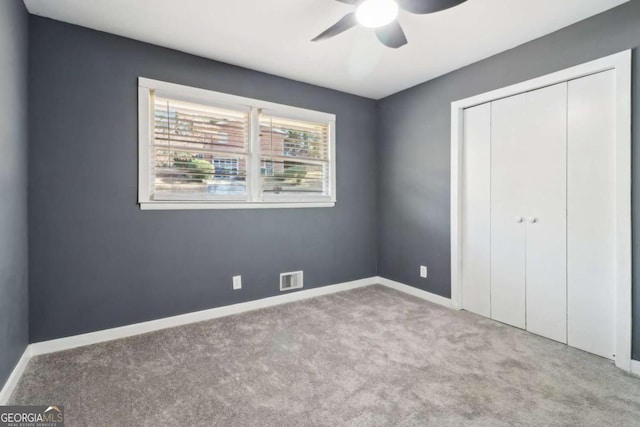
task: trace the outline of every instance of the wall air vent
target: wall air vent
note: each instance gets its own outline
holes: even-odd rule
[[[298,289],[303,287],[303,271],[298,271],[296,272],[289,272],[280,274],[280,291],[285,291],[294,289]]]

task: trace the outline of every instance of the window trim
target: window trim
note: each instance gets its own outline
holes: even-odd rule
[[[234,209],[297,208],[334,207],[336,202],[336,182],[335,133],[336,115],[218,92],[145,78],[138,77],[138,203],[143,210]],[[150,191],[152,175],[150,148],[153,136],[153,114],[151,102],[151,93],[152,89],[159,96],[194,103],[249,111],[249,137],[247,193],[246,199],[193,201],[153,200]],[[266,114],[283,118],[327,124],[328,131],[329,195],[322,196],[274,195],[259,195],[260,186],[259,119],[259,109]]]

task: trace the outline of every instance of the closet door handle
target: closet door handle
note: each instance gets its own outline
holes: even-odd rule
[[[535,223],[539,220],[538,219],[534,217],[531,217],[528,219],[531,224]]]
[[[519,216],[517,216],[516,215],[515,220],[517,223],[521,223],[523,222],[523,218]]]

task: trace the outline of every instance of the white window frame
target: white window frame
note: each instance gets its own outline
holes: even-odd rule
[[[336,170],[335,141],[336,115],[218,92],[140,77],[138,77],[138,118],[139,124],[138,147],[138,202],[142,210],[238,209],[334,207],[336,202]],[[154,133],[153,106],[150,99],[152,90],[158,96],[187,102],[218,106],[224,108],[249,111],[249,153],[247,159],[247,198],[228,200],[205,200],[201,201],[167,200],[154,200],[149,190],[152,177],[150,150]],[[269,195],[261,196],[260,191],[260,133],[259,117],[260,111],[265,114],[282,118],[325,124],[328,128],[329,194],[320,196],[298,195],[287,194],[280,196]]]

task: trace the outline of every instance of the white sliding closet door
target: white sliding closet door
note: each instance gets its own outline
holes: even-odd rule
[[[568,129],[568,186],[569,190],[568,209],[568,344],[612,360],[615,349],[616,230],[616,143],[615,122],[616,118],[615,71],[611,70],[575,80],[569,82]]]
[[[462,279],[465,284],[463,293],[462,304],[464,309],[490,318],[490,257],[491,253],[490,218],[490,200],[491,104],[488,103],[464,110],[464,144],[462,161],[464,170],[462,186],[462,204],[463,208],[462,225]]]
[[[491,129],[491,289],[491,318],[521,328],[525,329],[525,224],[523,220],[525,203],[526,167],[523,134],[526,124],[526,93],[492,102]]]
[[[563,83],[530,92],[526,95],[527,130],[522,136],[526,141],[524,151],[526,158],[526,167],[519,172],[527,177],[524,189],[526,196],[526,206],[524,215],[526,216],[526,330],[566,344],[567,316],[566,257],[567,207],[567,84]]]

